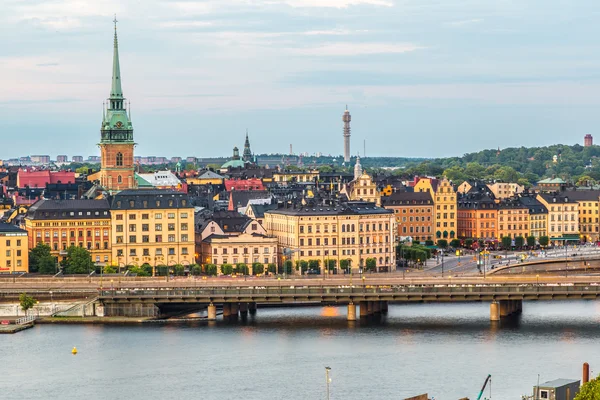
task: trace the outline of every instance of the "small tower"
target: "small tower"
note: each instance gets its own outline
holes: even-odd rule
[[[248,131],[246,129],[246,135],[244,148],[243,152],[243,156],[242,158],[244,162],[252,162],[253,156],[252,158],[252,153],[250,147],[249,139],[248,135]]]
[[[354,180],[358,180],[362,174],[362,167],[360,163],[360,158],[357,154],[356,161],[356,163],[354,169]]]
[[[351,116],[348,110],[346,104],[346,109],[343,115],[342,119],[344,123],[343,133],[344,143],[344,163],[350,162],[350,126]]]
[[[593,144],[593,136],[590,134],[586,134],[584,138],[584,147],[591,147]]]

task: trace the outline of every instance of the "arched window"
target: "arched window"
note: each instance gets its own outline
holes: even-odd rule
[[[120,151],[116,156],[116,166],[123,166],[123,155]]]
[[[117,178],[117,181],[120,185],[122,182],[122,178],[120,174]]]
[[[342,232],[345,232],[345,226],[346,225],[342,224]]]

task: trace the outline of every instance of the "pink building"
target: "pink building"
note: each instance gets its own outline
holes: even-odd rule
[[[25,187],[36,188],[44,188],[48,183],[52,184],[61,183],[75,183],[75,173],[67,171],[34,170],[28,169],[19,169],[17,176],[17,187],[21,188]]]
[[[227,179],[224,183],[227,191],[236,190],[261,190],[259,191],[266,190],[261,180],[257,178],[252,178],[250,179],[237,180],[235,179]]]

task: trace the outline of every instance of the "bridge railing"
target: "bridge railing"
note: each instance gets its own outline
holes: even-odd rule
[[[101,290],[98,295],[106,298],[133,297],[148,298],[161,297],[159,298],[236,296],[303,295],[351,295],[355,294],[362,295],[375,294],[379,295],[392,294],[430,294],[457,295],[516,294],[541,293],[557,293],[600,294],[600,286],[594,285],[574,285],[570,286],[562,285],[524,285],[515,286],[501,285],[492,286],[401,286],[379,287],[359,286],[349,287],[281,287],[243,288],[211,288],[163,290],[143,289]]]

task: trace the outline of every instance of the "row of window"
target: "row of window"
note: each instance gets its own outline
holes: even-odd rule
[[[237,264],[240,262],[242,262],[246,264],[250,264],[250,259],[252,263],[257,263],[261,262],[259,257],[255,257],[251,259],[247,258],[239,259],[235,256],[232,260],[232,264]],[[226,256],[221,259],[215,257],[213,260],[213,263],[218,265],[227,264],[229,263],[229,260]],[[265,264],[273,263],[277,263],[276,257],[268,258],[269,257],[264,257],[262,262]]]
[[[407,233],[431,233],[431,226],[410,226],[408,230],[406,226],[402,226],[402,233],[406,234]]]
[[[151,235],[141,235],[141,241],[138,241],[138,237],[135,235],[129,235],[129,239],[128,243],[132,244],[135,243],[150,243]],[[168,242],[176,242],[176,234],[170,234],[166,236]],[[163,235],[154,235],[154,242],[159,243],[163,242]],[[189,236],[186,234],[182,234],[180,242],[186,242],[189,240]],[[116,236],[116,243],[124,243],[124,236]]]
[[[97,230],[93,231],[89,230],[85,232],[80,230],[81,231],[77,231],[77,236],[75,231],[69,231],[69,237],[74,238],[76,237],[81,238],[85,237],[90,238],[93,236],[97,238],[101,237],[101,231]],[[59,232],[57,231],[49,232],[51,231],[44,231],[44,237],[47,238],[53,237],[54,238],[59,238]],[[67,238],[67,231],[60,231],[60,238]],[[37,230],[36,235],[37,239],[42,237],[42,232]],[[106,237],[110,234],[108,230],[105,230],[102,232],[104,237]]]
[[[269,247],[264,247],[263,249],[263,253],[265,254],[269,254],[271,252],[270,251]],[[258,247],[254,247],[252,253],[255,254],[259,254],[259,249]],[[228,254],[228,248],[222,248],[222,253],[223,255]],[[247,248],[243,248],[242,254],[249,254],[249,249]],[[232,254],[238,254],[238,248],[233,248],[232,250]],[[214,248],[213,250],[213,254],[218,254],[218,248]]]
[[[137,232],[137,224],[128,224],[128,232]],[[176,223],[167,223],[167,231],[175,231],[176,227]],[[148,232],[150,224],[141,224],[141,232]],[[189,227],[188,223],[180,223],[180,230],[187,231]],[[157,223],[154,228],[155,231],[163,231],[163,224]],[[123,232],[124,228],[124,225],[120,224],[116,226],[116,232]]]
[[[10,247],[12,242],[11,239],[6,239],[5,242],[6,246],[9,247]],[[21,239],[17,239],[16,241],[16,245],[20,247],[22,242]]]
[[[177,255],[175,248],[168,248],[166,254],[170,256]],[[150,248],[143,248],[140,255],[145,256],[150,256]],[[138,256],[138,249],[133,248],[129,250],[129,256]],[[160,248],[155,249],[155,256],[163,256],[163,250],[164,249]],[[183,246],[181,249],[181,255],[189,255],[188,248]],[[124,249],[117,249],[117,257],[121,257],[124,256]]]
[[[167,213],[167,219],[175,219],[176,217],[176,213]],[[141,215],[141,219],[144,220],[148,220],[150,217],[150,215],[146,213],[142,214]],[[180,214],[180,219],[184,219],[188,218],[188,214],[187,212],[183,212],[181,213]],[[124,220],[124,215],[122,214],[116,214],[115,217],[116,220]],[[154,216],[155,219],[162,219],[163,214],[161,213],[155,213]],[[129,220],[136,220],[137,216],[133,213],[129,215]],[[185,199],[181,201],[185,202]]]

